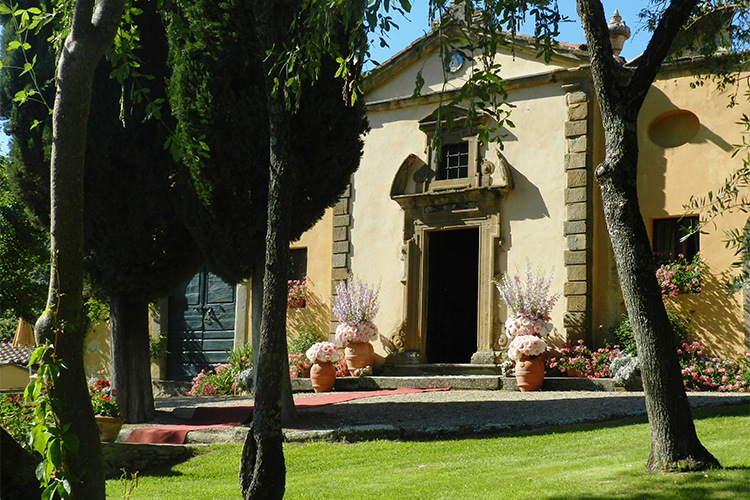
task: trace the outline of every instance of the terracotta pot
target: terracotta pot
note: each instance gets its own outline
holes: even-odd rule
[[[583,378],[585,377],[583,373],[579,370],[575,369],[567,369],[565,374],[569,377],[578,378]]]
[[[368,342],[350,341],[345,348],[345,359],[348,370],[352,373],[356,370],[364,368],[368,366],[372,366],[374,361],[374,347]]]
[[[304,299],[289,299],[288,302],[288,308],[293,309],[300,308],[304,308],[306,305],[306,300]]]
[[[545,368],[543,356],[536,357],[535,360],[525,356],[516,362],[515,369],[515,375],[518,388],[522,392],[527,392],[539,389],[542,385],[545,373]]]
[[[111,442],[115,441],[125,421],[125,419],[121,417],[110,417],[97,415],[95,417],[99,431],[100,440],[103,442]]]
[[[331,362],[323,362],[317,361],[312,365],[310,372],[310,377],[313,388],[315,392],[328,392],[333,388],[336,376],[336,370]]]

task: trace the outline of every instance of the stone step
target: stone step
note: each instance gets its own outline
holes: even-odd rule
[[[340,391],[358,391],[396,389],[401,387],[421,389],[438,388],[449,388],[455,390],[518,390],[514,377],[507,377],[500,375],[423,375],[421,376],[370,376],[337,378],[334,385],[334,389]],[[624,389],[616,387],[611,379],[595,379],[560,377],[545,377],[544,382],[540,390],[545,391],[619,391]],[[301,392],[312,391],[312,387],[309,379],[293,379],[292,384],[293,392]]]
[[[449,364],[443,363],[421,364],[411,363],[413,364],[386,364],[381,367],[379,375],[390,376],[416,376],[437,375],[441,376],[454,375],[503,375],[502,365],[492,364]]]

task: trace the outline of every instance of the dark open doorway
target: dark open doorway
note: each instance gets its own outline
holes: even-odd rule
[[[477,349],[478,277],[479,233],[477,228],[429,232],[428,250],[429,255],[427,306],[426,349],[428,363],[468,363]]]

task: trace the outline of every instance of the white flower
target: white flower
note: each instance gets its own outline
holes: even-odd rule
[[[326,341],[313,344],[306,352],[306,355],[311,362],[334,362],[338,360],[338,345],[334,343]]]
[[[376,326],[371,321],[363,321],[358,323],[348,322],[343,322],[338,325],[335,335],[336,340],[345,346],[348,342],[367,342],[372,338],[377,335],[378,331]]]

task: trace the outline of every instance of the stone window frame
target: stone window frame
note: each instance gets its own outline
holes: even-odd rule
[[[438,174],[442,157],[442,150],[438,152],[435,146],[434,136],[438,129],[437,120],[434,113],[419,121],[419,129],[426,134],[426,150],[428,157],[427,163],[430,170],[425,187],[428,192],[436,192],[457,189],[474,188],[479,187],[481,173],[479,166],[481,160],[480,153],[480,143],[476,126],[485,124],[488,120],[487,116],[481,115],[475,120],[476,124],[468,124],[468,112],[465,108],[458,106],[452,106],[448,109],[452,115],[451,123],[449,128],[446,120],[443,119],[440,145],[451,145],[463,143],[468,144],[468,173],[466,177],[451,179],[438,179]]]

